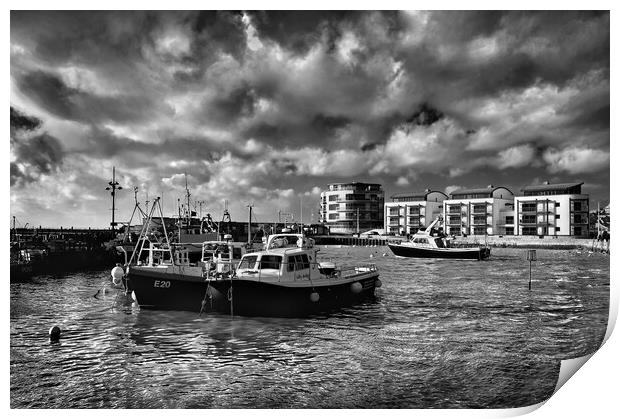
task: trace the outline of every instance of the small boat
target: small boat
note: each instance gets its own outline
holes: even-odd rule
[[[485,246],[481,247],[451,247],[449,241],[442,237],[432,235],[432,228],[442,219],[439,216],[433,223],[423,231],[421,230],[414,234],[409,241],[401,243],[388,243],[388,246],[396,256],[406,257],[425,258],[467,259],[482,260],[490,257],[490,248]]]
[[[232,259],[232,242],[221,243],[216,249],[209,243],[204,244],[202,261],[192,265],[183,251],[174,252],[168,243],[159,244],[151,243],[147,264],[132,264],[111,274],[119,282],[126,277],[134,299],[141,309],[178,310],[203,313],[211,311],[246,316],[299,317],[318,312],[325,312],[358,302],[366,297],[374,295],[375,288],[380,287],[379,274],[375,265],[358,266],[347,268],[339,268],[332,263],[319,263],[316,256],[318,252],[313,240],[298,234],[287,233],[269,236],[264,250],[244,254],[235,268]]]
[[[183,266],[176,263],[165,263],[142,266],[131,266],[128,270],[128,278],[136,300],[140,308],[208,312],[212,311],[249,316],[298,317],[318,312],[324,312],[354,303],[374,294],[375,288],[380,286],[377,268],[373,265],[352,267],[347,269],[338,268],[331,262],[320,264],[315,257],[318,251],[314,246],[314,241],[299,234],[277,234],[269,237],[265,250],[245,254],[234,270],[227,255],[214,258],[205,257],[203,264],[193,267]]]

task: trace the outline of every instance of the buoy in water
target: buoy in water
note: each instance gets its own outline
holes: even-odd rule
[[[311,302],[315,303],[319,301],[319,294],[317,292],[313,292],[310,294],[310,298]]]
[[[387,253],[383,253],[382,256],[385,257],[387,256]]]
[[[382,283],[378,278],[375,282],[375,286],[376,288],[380,288],[382,285]]]
[[[61,333],[61,329],[57,326],[53,326],[49,331],[49,338],[51,342],[55,342],[59,341]]]
[[[124,275],[124,271],[120,264],[118,264],[111,270],[112,280],[113,284],[118,286],[122,283],[122,279]]]
[[[358,282],[353,282],[350,287],[352,292],[355,294],[359,294],[362,290],[362,284]]]
[[[375,256],[372,254],[370,254],[369,257],[372,258]]]

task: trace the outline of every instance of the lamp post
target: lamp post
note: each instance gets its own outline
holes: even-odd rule
[[[113,167],[113,177],[112,181],[108,182],[109,187],[106,187],[106,190],[110,190],[111,191],[112,201],[112,220],[110,224],[112,229],[112,231],[114,231],[117,224],[115,221],[115,194],[117,190],[122,190],[122,188],[116,180],[115,177],[115,167]]]

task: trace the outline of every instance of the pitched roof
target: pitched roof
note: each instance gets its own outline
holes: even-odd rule
[[[396,198],[404,198],[408,197],[422,199],[426,199],[427,195],[431,193],[438,193],[442,194],[447,197],[448,196],[444,193],[440,191],[430,190],[426,190],[428,191],[418,192],[398,193],[390,196],[392,197],[389,197],[393,199]]]
[[[494,192],[496,190],[500,188],[506,189],[509,190],[505,187],[500,186],[498,187],[474,188],[468,189],[461,189],[453,191],[449,194],[452,196],[453,195],[476,194],[483,194],[485,193],[490,194]]]
[[[584,184],[584,182],[575,182],[573,183],[566,183],[550,184],[534,185],[526,186],[521,189],[523,191],[533,192],[538,191],[556,190],[569,189],[575,187],[580,186]]]

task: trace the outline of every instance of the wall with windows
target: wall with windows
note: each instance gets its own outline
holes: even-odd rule
[[[509,199],[489,197],[485,198],[455,199],[444,200],[443,204],[444,220],[444,230],[446,234],[459,236],[466,235],[506,235],[514,225],[508,223],[513,215],[513,200],[511,195]]]
[[[418,230],[426,228],[437,216],[442,215],[443,201],[448,197],[441,192],[435,191],[431,191],[424,194],[410,194],[412,195],[401,194],[392,198],[392,202],[386,202],[384,217],[385,223],[384,227],[386,234],[397,235],[402,235],[415,234]]]
[[[349,234],[357,232],[358,226],[360,232],[383,227],[383,220],[384,192],[379,184],[353,182],[349,183],[330,184],[329,189],[321,193],[321,200],[320,221],[329,227],[332,234]]]
[[[514,234],[521,235],[588,237],[589,233],[588,215],[589,209],[589,196],[581,194],[547,195],[542,194],[537,196],[520,196],[514,198],[516,228]]]

